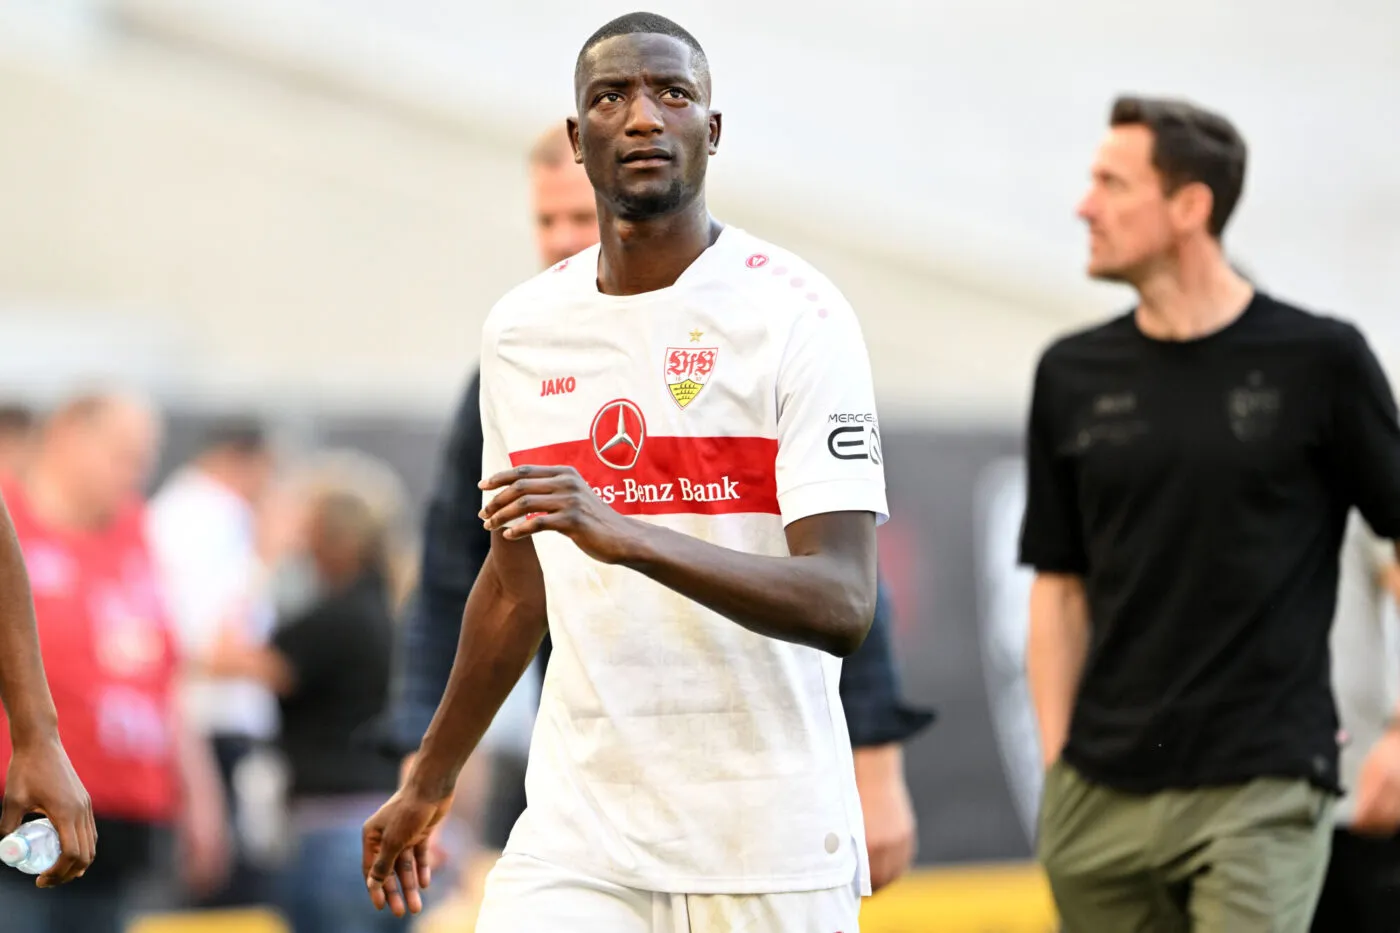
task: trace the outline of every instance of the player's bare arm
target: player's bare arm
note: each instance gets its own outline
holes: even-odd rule
[[[867,512],[839,512],[812,516],[792,523],[786,529],[789,557],[758,556],[721,547],[672,530],[623,516],[601,501],[573,467],[522,466],[492,476],[481,483],[484,490],[501,490],[481,512],[487,527],[516,542],[543,531],[556,531],[570,537],[587,555],[601,562],[629,567],[757,633],[777,639],[812,646],[842,657],[860,647],[873,617],[877,593],[875,515]]]
[[[0,698],[9,719],[13,755],[5,785],[3,812],[0,816],[0,836],[15,830],[28,812],[42,812],[52,821],[60,837],[61,855],[53,867],[36,879],[40,888],[62,884],[82,875],[95,857],[97,836],[88,794],[73,769],[59,738],[57,715],[45,675],[25,567],[19,545],[4,504],[0,500]]]
[[[454,665],[448,685],[403,786],[365,825],[363,836],[363,867],[372,902],[378,910],[388,906],[396,916],[422,911],[421,889],[431,882],[428,847],[432,829],[450,812],[453,792],[460,772],[506,698],[535,656],[547,628],[544,582],[532,540],[510,540],[496,532],[487,559],[468,599]]]
[[[1382,583],[1395,601],[1397,606],[1400,606],[1400,542],[1395,542],[1395,559],[1382,569]]]
[[[1039,573],[1035,578],[1031,590],[1030,629],[1027,656],[1027,674],[1040,734],[1043,762],[1047,767],[1057,760],[1068,735],[1071,713],[1087,655],[1089,639],[1089,616],[1082,577],[1070,574]]]

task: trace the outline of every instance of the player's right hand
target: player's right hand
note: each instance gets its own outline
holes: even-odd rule
[[[402,788],[365,824],[362,835],[363,848],[362,863],[371,900],[378,911],[387,905],[397,917],[422,911],[421,890],[430,886],[429,841],[433,830],[448,814],[452,805],[452,795],[436,800],[430,799],[409,784]]]
[[[449,860],[447,851],[442,842],[444,823],[438,823],[430,832],[428,842],[428,858],[425,863],[430,870],[444,867]],[[417,756],[417,752],[406,755],[402,760],[399,777],[399,787],[405,786]]]

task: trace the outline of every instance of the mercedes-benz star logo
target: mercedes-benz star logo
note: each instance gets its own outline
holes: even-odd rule
[[[594,417],[590,432],[594,452],[603,464],[617,470],[630,470],[635,466],[639,458],[646,434],[645,420],[639,407],[631,401],[619,399],[605,404]]]

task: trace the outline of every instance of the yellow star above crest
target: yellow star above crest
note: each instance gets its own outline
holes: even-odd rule
[[[703,332],[697,329],[690,331],[690,342],[699,342],[703,336]]]

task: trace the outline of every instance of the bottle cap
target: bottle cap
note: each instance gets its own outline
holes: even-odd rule
[[[0,860],[11,867],[24,861],[30,855],[30,847],[28,841],[20,836],[11,834],[0,841]]]

